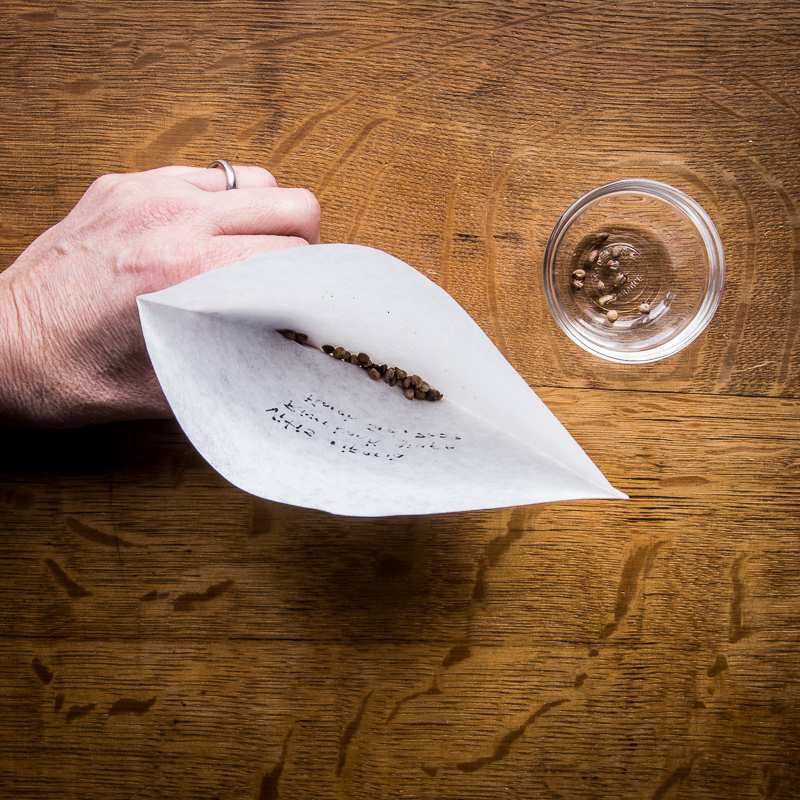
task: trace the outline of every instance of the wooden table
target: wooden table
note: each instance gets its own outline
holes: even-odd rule
[[[5,798],[437,798],[790,798],[800,796],[800,422],[800,57],[800,8],[793,2],[492,2],[481,0],[235,2],[37,3],[4,0],[0,36],[2,267],[69,210],[96,175],[179,163],[204,166],[215,158],[269,166],[282,184],[308,186],[321,199],[324,241],[365,243],[393,253],[447,289],[471,314],[629,501],[577,502],[429,517],[346,519],[258,500],[230,486],[202,461],[174,422],[140,422],[58,432],[3,429],[0,501],[0,795]],[[624,176],[662,180],[690,194],[708,211],[723,239],[728,268],[722,304],[708,330],[681,354],[645,367],[620,366],[592,357],[566,339],[546,308],[540,274],[547,237],[563,210],[590,187]]]

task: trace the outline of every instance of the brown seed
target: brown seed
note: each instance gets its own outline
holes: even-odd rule
[[[442,393],[434,389],[418,375],[409,376],[407,372],[397,367],[374,363],[366,353],[351,353],[341,346],[321,345],[322,351],[336,358],[361,367],[366,370],[371,380],[383,380],[391,386],[399,385],[408,399],[425,399],[434,401],[442,399]],[[302,336],[302,343],[308,339],[305,335],[287,331],[297,340]]]
[[[612,309],[607,312],[607,317],[609,321],[613,323],[614,322],[618,319],[618,313],[617,311]]]
[[[611,254],[614,259],[618,259],[622,253],[622,249],[620,246],[616,246],[612,249]]]
[[[650,305],[647,303],[642,303],[638,308],[639,312],[643,314],[649,314],[649,313],[651,309]]]
[[[586,275],[586,271],[582,269],[575,269],[572,274],[574,279],[581,281],[585,279]]]
[[[606,232],[599,232],[594,236],[594,240],[597,244],[604,242],[609,238],[609,234]]]
[[[307,344],[308,340],[308,336],[306,334],[302,333],[295,333],[296,341],[302,345],[303,345]]]
[[[597,261],[599,254],[599,250],[593,249],[588,256],[588,260],[589,264],[593,264]]]
[[[601,297],[598,302],[601,306],[605,306],[615,300],[615,295],[609,294]]]
[[[584,286],[584,281],[580,280],[572,280],[572,285],[574,289],[579,290],[583,288]]]
[[[620,273],[615,276],[613,280],[613,284],[615,287],[619,287],[623,285],[627,280],[627,275],[623,273]]]
[[[619,261],[615,259],[610,259],[612,260],[609,260],[607,265],[611,270],[615,270],[619,269],[620,265]]]
[[[296,340],[296,334],[294,331],[286,329],[278,331],[286,338],[292,340]]]
[[[604,282],[602,280],[598,280],[597,285],[597,289],[600,293],[604,292],[606,287]]]

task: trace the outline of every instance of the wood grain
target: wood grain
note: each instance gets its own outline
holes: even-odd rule
[[[56,432],[3,428],[0,452],[0,796],[19,798],[506,798],[792,798],[800,795],[800,540],[798,527],[800,459],[800,154],[800,10],[790,2],[703,3],[418,1],[172,2],[33,4],[3,0],[0,33],[0,158],[0,266],[7,266],[35,235],[64,216],[96,175],[180,163],[205,165],[215,158],[266,165],[284,185],[305,185],[321,197],[325,239],[377,246],[409,262],[459,299],[629,502],[579,502],[431,517],[348,519],[271,503],[242,494],[209,469],[172,422],[144,422]],[[721,307],[706,333],[680,355],[636,370],[596,360],[565,339],[542,297],[541,262],[550,230],[571,201],[603,181],[635,176],[663,180],[687,192],[707,209],[723,240],[728,268]]]

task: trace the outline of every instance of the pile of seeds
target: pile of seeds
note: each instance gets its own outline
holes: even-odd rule
[[[605,262],[604,280],[600,277],[595,283],[596,288],[600,295],[596,301],[601,307],[608,307],[618,299],[613,290],[621,289],[628,282],[628,276],[624,271],[620,259],[626,257],[622,247],[618,245],[614,246],[609,253],[607,249],[603,254],[603,248],[609,237],[608,232],[600,232],[595,235],[586,258],[586,267],[598,273],[601,265],[601,253],[609,258]],[[584,288],[588,270],[579,267],[572,271],[572,288],[577,291]],[[619,312],[613,308],[607,308],[606,313],[607,319],[613,324],[619,317]],[[638,308],[639,313],[645,315],[649,314],[651,309],[650,304],[642,303]]]
[[[336,359],[359,367],[366,372],[369,378],[376,381],[382,380],[390,386],[399,386],[406,398],[410,400],[421,400],[438,401],[443,398],[442,393],[432,387],[417,375],[410,375],[402,369],[375,362],[364,352],[352,353],[343,347],[335,347],[331,345],[323,345],[321,349],[325,353]],[[289,330],[279,330],[281,334],[287,338],[302,344],[306,344],[308,340],[307,335]]]

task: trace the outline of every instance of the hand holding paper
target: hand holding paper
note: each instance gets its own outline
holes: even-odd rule
[[[176,284],[199,273],[240,261],[256,253],[319,241],[319,206],[313,195],[304,189],[279,188],[270,172],[257,167],[237,166],[238,190],[229,193],[222,171],[173,166],[137,173],[103,176],[93,183],[67,217],[39,236],[0,277],[0,424],[18,424],[57,428],[124,420],[170,416],[170,410],[154,374],[144,346],[135,297]]]
[[[247,492],[276,501],[355,516],[438,513],[582,498],[622,498],[467,314],[448,294],[405,263],[372,248],[340,244],[291,249],[260,255],[139,299],[142,327],[155,372],[179,422],[200,453],[227,479]],[[325,343],[368,352],[374,359],[424,377],[445,395],[441,402],[409,401],[398,388],[368,378],[359,367],[337,360],[319,350]],[[287,329],[304,332],[310,338],[306,347],[278,333]]]

